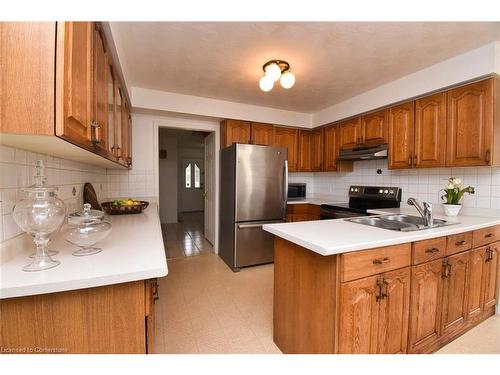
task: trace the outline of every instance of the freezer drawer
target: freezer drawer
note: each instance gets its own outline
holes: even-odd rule
[[[272,221],[250,222],[235,223],[235,267],[242,267],[273,262],[274,260],[274,236],[268,232],[264,231],[261,227],[265,224],[285,222],[282,220],[276,220]]]

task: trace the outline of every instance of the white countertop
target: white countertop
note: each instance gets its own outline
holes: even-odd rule
[[[68,243],[59,234],[55,234],[48,248],[60,251],[53,258],[62,262],[59,266],[44,271],[34,272],[22,272],[22,267],[29,263],[28,255],[34,252],[34,245],[31,237],[25,234],[16,237],[0,245],[0,298],[8,298],[57,292],[94,287],[165,276],[168,272],[166,259],[157,205],[153,202],[143,213],[130,215],[107,215],[104,219],[112,224],[112,230],[109,236],[97,244],[103,251],[97,254],[82,257],[72,256],[77,247]]]
[[[342,219],[297,222],[278,224],[265,224],[262,229],[317,253],[325,256],[360,250],[409,242],[433,238],[469,231],[500,224],[500,216],[496,210],[490,210],[493,214],[489,216],[473,216],[469,214],[465,216],[461,215],[456,218],[452,218],[437,214],[435,218],[459,222],[457,224],[436,228],[411,232],[400,232],[349,222]],[[411,208],[369,211],[376,214],[402,213],[418,216],[418,212]]]

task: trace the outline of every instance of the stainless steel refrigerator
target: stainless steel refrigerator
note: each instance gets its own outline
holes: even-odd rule
[[[219,255],[235,273],[242,267],[274,262],[274,236],[262,230],[262,224],[285,222],[288,183],[287,148],[240,144],[234,144],[221,150],[220,169],[220,214]]]

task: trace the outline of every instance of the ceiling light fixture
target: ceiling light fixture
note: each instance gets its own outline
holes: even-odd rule
[[[283,60],[270,60],[263,65],[264,74],[261,78],[259,82],[259,86],[262,91],[266,92],[271,91],[273,87],[275,82],[279,80],[282,87],[288,89],[292,87],[295,83],[295,78],[294,74],[290,71],[290,67],[289,63]]]

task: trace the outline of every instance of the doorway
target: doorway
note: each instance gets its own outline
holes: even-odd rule
[[[214,251],[213,223],[214,219],[213,212],[214,201],[213,203],[214,178],[213,174],[215,169],[213,156],[215,152],[214,134],[210,132],[159,127],[158,132],[158,155],[159,199],[160,215],[167,259],[177,258],[196,255]]]

